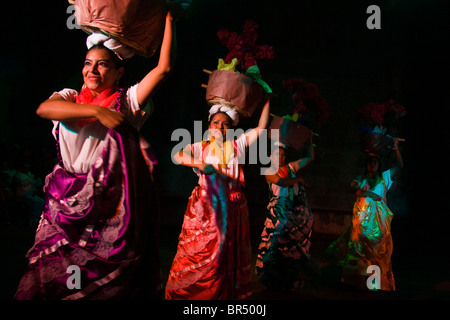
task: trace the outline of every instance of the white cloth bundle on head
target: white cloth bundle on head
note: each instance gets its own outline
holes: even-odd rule
[[[100,33],[93,33],[89,35],[86,41],[87,48],[89,49],[93,46],[101,43],[107,48],[111,50],[121,59],[129,59],[135,55],[135,51],[131,48],[123,44],[116,40],[111,38],[104,34]]]
[[[220,112],[226,113],[232,120],[232,125],[235,126],[238,124],[239,120],[239,113],[232,108],[224,105],[214,105],[210,108],[209,113],[208,121],[209,120],[210,121],[212,116],[217,113]]]
[[[275,141],[274,144],[274,146],[285,149],[287,149],[287,145],[284,143],[278,140],[279,141]]]

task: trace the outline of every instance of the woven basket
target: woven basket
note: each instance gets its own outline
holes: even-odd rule
[[[272,129],[279,129],[279,140],[288,146],[298,150],[305,145],[305,144],[310,138],[312,134],[313,134],[311,130],[301,124],[288,119],[282,117],[274,116],[270,124],[269,129],[269,138],[273,138]]]
[[[363,152],[370,154],[375,154],[383,157],[387,157],[391,154],[394,143],[392,138],[380,133],[375,133],[361,132],[361,147]]]
[[[254,112],[264,104],[267,98],[266,93],[260,85],[251,78],[239,73],[227,70],[215,70],[210,74],[207,86],[206,95],[206,100],[209,105],[219,104],[223,104],[233,108],[241,115],[239,116],[246,118],[251,117]]]
[[[167,4],[165,0],[75,0],[75,15],[78,23],[83,30],[88,33],[99,32],[104,34],[134,49],[136,53],[143,56],[150,57],[155,53],[162,41],[165,23],[165,18],[167,11]]]

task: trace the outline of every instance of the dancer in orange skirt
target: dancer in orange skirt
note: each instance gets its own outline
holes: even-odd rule
[[[188,203],[176,253],[169,275],[165,295],[166,299],[220,300],[225,299],[246,299],[252,294],[251,251],[247,202],[242,187],[244,182],[242,158],[250,144],[256,141],[263,129],[267,129],[270,105],[268,100],[261,113],[258,127],[244,133],[234,140],[229,137],[226,130],[236,126],[239,118],[238,113],[232,108],[221,105],[211,106],[209,120],[210,140],[190,144],[182,151],[174,156],[175,161],[186,166],[193,167],[199,178],[199,185],[194,188]]]

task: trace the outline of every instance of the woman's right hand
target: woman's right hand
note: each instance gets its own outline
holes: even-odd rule
[[[119,128],[124,124],[126,120],[125,116],[121,113],[117,112],[111,110],[100,106],[96,106],[97,108],[95,117],[97,118],[102,125],[113,130],[117,130]]]
[[[383,199],[379,195],[373,192],[367,190],[361,189],[360,189],[358,184],[354,181],[353,181],[351,186],[354,191],[356,196],[359,197],[369,197],[373,200],[376,201],[380,201]]]
[[[379,195],[375,193],[370,191],[366,191],[367,197],[368,195],[371,199],[372,197],[372,200],[377,201],[381,201],[382,199]]]
[[[294,178],[297,184],[298,183],[299,183],[305,187],[308,187],[308,185],[304,180],[302,177],[296,177]]]
[[[166,18],[168,18],[172,19],[176,22],[180,20],[184,13],[184,11],[181,5],[175,2],[168,2],[168,14],[167,12]]]

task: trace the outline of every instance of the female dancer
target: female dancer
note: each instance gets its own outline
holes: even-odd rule
[[[158,215],[155,209],[150,157],[147,144],[137,133],[151,111],[152,103],[150,99],[172,69],[174,61],[175,26],[170,11],[166,17],[166,23],[158,65],[137,84],[125,90],[117,87],[124,71],[116,54],[100,44],[94,46],[88,51],[82,71],[85,87],[79,93],[71,89],[65,89],[54,94],[39,106],[36,113],[43,118],[53,120],[54,126],[53,130],[61,160],[47,177],[44,189],[46,202],[36,234],[34,246],[28,252],[29,265],[20,282],[15,299],[79,299],[156,298],[160,287],[160,277],[157,232]]]
[[[303,179],[297,176],[298,171],[314,161],[314,148],[310,138],[307,156],[298,160],[286,164],[286,151],[284,145],[280,144],[271,157],[272,166],[266,171],[266,179],[269,185],[271,195],[268,207],[268,214],[261,237],[261,242],[259,246],[256,263],[256,274],[262,274],[260,280],[267,288],[284,290],[293,288],[298,278],[298,274],[309,258],[309,251],[313,220],[313,216],[308,203]]]
[[[352,222],[347,231],[328,247],[325,254],[328,258],[342,266],[342,282],[363,289],[380,289],[386,291],[395,291],[395,283],[391,263],[391,257],[393,249],[391,230],[391,223],[393,214],[386,204],[386,195],[393,182],[393,178],[403,166],[402,156],[398,148],[398,139],[394,138],[394,148],[398,165],[385,171],[381,171],[379,157],[375,155],[369,155],[366,162],[366,173],[352,181],[351,187],[357,198],[353,208],[353,215]],[[380,282],[371,283],[369,277],[374,269],[380,277]]]
[[[227,106],[217,105],[211,107],[209,115],[211,139],[189,145],[173,158],[180,164],[194,168],[199,177],[199,186],[195,187],[189,199],[175,257],[170,271],[166,288],[166,299],[196,299],[200,300],[237,299],[248,298],[251,294],[251,251],[247,202],[241,188],[244,182],[241,159],[249,145],[256,141],[262,131],[268,124],[270,103],[267,101],[262,111],[258,126],[233,140],[227,131],[237,124],[238,118],[237,112]]]

